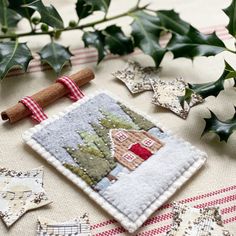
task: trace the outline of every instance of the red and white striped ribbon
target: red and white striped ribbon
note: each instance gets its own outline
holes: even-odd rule
[[[19,101],[19,102],[23,104],[31,111],[32,115],[31,114],[32,119],[33,119],[37,122],[39,123],[44,120],[48,118],[46,114],[44,113],[42,108],[32,97],[28,96],[27,96],[23,98]]]
[[[64,85],[69,89],[70,93],[69,92],[69,97],[72,101],[76,101],[84,97],[84,95],[76,83],[72,80],[66,76],[64,76],[60,78],[55,82],[58,82]]]

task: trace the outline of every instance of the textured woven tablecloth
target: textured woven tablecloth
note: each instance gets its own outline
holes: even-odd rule
[[[66,46],[70,45],[73,53],[72,62],[73,68],[67,67],[63,72],[67,74],[71,74],[86,66],[93,68],[96,75],[95,80],[82,88],[85,94],[90,94],[99,89],[106,89],[117,95],[142,111],[147,113],[180,136],[207,153],[209,157],[205,166],[182,188],[174,195],[170,201],[154,214],[136,234],[141,235],[164,235],[171,223],[171,208],[169,203],[180,200],[188,205],[201,207],[215,205],[220,205],[225,225],[232,233],[236,233],[236,133],[231,136],[227,144],[219,142],[218,138],[211,134],[201,139],[201,133],[204,127],[204,122],[203,118],[209,116],[208,107],[223,119],[231,118],[234,111],[233,105],[236,105],[236,94],[234,89],[226,84],[226,89],[220,93],[218,97],[209,97],[204,104],[194,107],[185,121],[173,114],[151,104],[152,92],[146,92],[136,96],[132,96],[124,85],[112,78],[111,73],[121,68],[128,58],[132,58],[144,65],[153,65],[153,61],[138,50],[128,57],[122,57],[110,56],[97,67],[96,62],[96,51],[92,49],[84,49],[81,39],[81,32],[66,32],[60,41]],[[127,235],[121,226],[81,191],[55,170],[40,157],[23,143],[21,136],[23,132],[34,125],[29,118],[12,125],[0,121],[0,166],[20,170],[27,170],[41,166],[45,166],[44,185],[49,197],[53,200],[53,204],[27,213],[8,231],[2,222],[0,226],[0,235],[18,236],[31,236],[36,234],[36,223],[38,216],[47,217],[57,221],[63,221],[81,215],[85,212],[89,212],[93,235],[100,236]],[[217,34],[229,47],[233,48],[233,41],[224,27],[227,23],[227,18],[221,10],[229,5],[230,1],[222,0],[195,1],[183,0],[155,0],[152,5],[157,9],[174,9],[179,12],[182,18],[190,22],[204,33],[216,30]],[[216,80],[222,72],[224,67],[223,58],[227,59],[235,68],[236,64],[236,57],[229,53],[222,53],[214,57],[198,57],[193,61],[182,58],[173,60],[172,54],[167,53],[161,65],[163,68],[161,74],[161,78],[172,78],[182,76],[187,82],[198,83]],[[0,111],[16,103],[21,98],[30,95],[54,82],[55,78],[55,73],[46,66],[41,67],[37,59],[30,63],[28,73],[24,74],[19,70],[12,71],[2,82],[0,88]],[[57,6],[60,12],[67,21],[76,17],[74,11],[74,1],[49,1]],[[51,117],[72,103],[68,98],[63,98],[44,110]],[[126,7],[132,6],[136,1],[114,0],[111,7],[111,14],[118,14]],[[21,41],[30,41],[28,45],[36,50],[49,41],[49,36],[43,36],[39,39],[35,37],[29,38],[22,38]],[[130,22],[130,18],[124,18],[118,24],[125,25]],[[27,29],[26,22],[20,24],[21,29]]]

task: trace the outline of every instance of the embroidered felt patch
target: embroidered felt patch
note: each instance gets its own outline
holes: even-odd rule
[[[167,232],[167,236],[209,236],[213,235],[218,236],[233,236],[228,230],[224,228],[221,217],[218,207],[208,207],[201,209],[193,208],[186,205],[179,204],[174,202],[173,211],[173,224],[170,231]]]
[[[38,221],[37,232],[37,236],[78,236],[76,235],[83,236],[91,236],[90,226],[89,219],[87,214],[84,214],[84,216],[68,221],[64,222],[59,222],[53,221],[49,219],[43,218],[39,218]]]
[[[165,131],[151,119],[140,114],[105,92],[101,92],[91,97],[84,98],[74,104],[58,116],[48,120],[26,132],[23,139],[55,167],[83,190],[122,224],[129,232],[133,232],[185,182],[202,166],[206,159],[206,155],[189,144]]]
[[[0,184],[1,188],[0,193],[0,216],[6,225],[9,227],[21,217],[25,213],[30,210],[44,206],[51,202],[46,195],[43,186],[43,169],[41,168],[31,170],[26,172],[16,171],[4,168],[0,168]]]

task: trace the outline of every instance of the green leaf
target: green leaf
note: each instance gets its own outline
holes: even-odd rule
[[[124,55],[133,52],[134,47],[131,38],[128,37],[124,35],[124,34],[120,27],[113,25],[108,27],[104,30],[102,32],[105,36],[105,43],[109,50],[112,54]]]
[[[3,27],[7,29],[8,28],[8,24],[7,19],[8,18],[7,15],[8,15],[7,12],[7,8],[8,4],[7,0],[0,0],[0,22],[2,26]]]
[[[206,122],[205,128],[202,134],[202,136],[207,133],[210,132],[216,133],[220,137],[220,141],[224,141],[227,142],[230,136],[236,129],[236,106],[235,109],[235,113],[233,117],[231,119],[224,121],[219,120],[215,114],[211,111],[210,110],[211,116],[210,118],[206,118],[204,119]]]
[[[21,15],[22,16],[28,19],[30,19],[34,12],[35,12],[34,10],[29,8],[23,7],[23,5],[29,4],[35,1],[33,0],[8,0],[9,2],[9,8],[15,11]]]
[[[66,63],[70,62],[70,59],[73,54],[69,51],[69,49],[61,45],[54,42],[52,42],[43,47],[39,53],[41,58],[41,61],[50,65],[57,74],[57,75],[60,74],[60,73],[62,69],[65,65]]]
[[[79,18],[80,19],[84,18],[88,16],[94,12],[95,11],[100,11],[107,12],[110,4],[110,0],[77,0],[76,7],[76,11]]]
[[[156,66],[159,66],[163,58],[166,51],[166,49],[162,48],[159,43],[159,40],[160,34],[163,29],[163,28],[158,17],[148,14],[143,11],[138,11],[134,13],[129,14],[134,20],[132,24],[131,23],[132,31],[132,35],[134,40],[135,46],[139,47],[143,52],[151,56],[155,62]]]
[[[33,58],[29,48],[27,47],[26,43],[18,43],[18,41],[13,41],[9,42],[1,42],[0,45],[0,79],[3,79],[11,68],[16,67],[16,66],[21,68],[25,71],[26,71],[30,60]]]
[[[224,71],[227,72],[226,77],[225,75],[225,79],[234,78],[236,78],[236,70],[235,72],[234,68],[232,68],[225,60],[225,67]]]
[[[229,17],[229,22],[226,28],[227,28],[230,34],[236,38],[236,0],[232,0],[232,2],[228,8],[222,10],[226,13],[225,14]]]
[[[8,28],[11,28],[16,27],[17,24],[21,18],[19,14],[18,14],[14,11],[10,9],[8,9],[8,1],[6,0],[0,0],[0,23],[3,29],[7,32]]]
[[[8,9],[7,12],[7,17],[8,27],[11,28],[15,28],[20,20],[21,20],[21,16],[16,12],[14,10]]]
[[[219,91],[224,90],[224,81],[231,78],[236,77],[236,72],[225,60],[225,68],[222,74],[219,79],[213,82],[204,83],[200,84],[189,84],[189,88],[193,90],[196,93],[200,95],[204,98],[205,98],[212,95],[216,97],[221,92]]]
[[[162,26],[168,30],[169,31],[180,34],[187,34],[189,30],[190,26],[190,24],[184,21],[180,18],[178,13],[177,13],[173,10],[159,10],[161,11],[157,11],[157,15],[159,18]]]
[[[215,33],[207,35],[205,35],[201,33],[196,29],[194,27],[190,26],[188,33],[183,35],[177,34],[173,34],[173,35],[167,46],[168,50],[172,52],[174,54],[174,58],[181,57],[191,58],[191,59],[197,56],[210,56],[215,55],[221,52],[226,50],[226,48],[223,42],[217,37]]]
[[[45,6],[41,0],[37,0],[33,2],[24,6],[25,7],[27,7],[39,12],[39,13],[41,17],[41,22],[42,22],[52,27],[59,29],[63,29],[64,27],[63,21],[61,17],[53,5],[47,6]]]
[[[97,31],[93,31],[95,32],[85,32],[83,35],[82,39],[86,47],[92,46],[96,48],[98,52],[98,63],[105,57],[107,53],[105,49],[105,36],[101,33],[103,32]]]
[[[190,104],[192,97],[192,93],[193,95],[194,91],[188,88],[185,88],[185,92],[184,96],[180,96],[178,97],[179,99],[180,105],[181,103],[182,108],[184,108],[184,104],[186,100],[187,104]]]

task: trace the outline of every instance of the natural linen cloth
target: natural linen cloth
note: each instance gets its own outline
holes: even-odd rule
[[[180,136],[207,153],[209,157],[205,166],[167,202],[180,201],[191,206],[202,207],[212,205],[219,205],[225,225],[232,233],[236,234],[236,144],[236,134],[232,135],[227,144],[219,142],[217,137],[211,135],[201,138],[201,133],[204,127],[204,122],[203,118],[209,116],[208,108],[214,111],[222,120],[232,117],[234,110],[232,104],[236,105],[236,96],[235,89],[229,87],[222,91],[217,98],[209,96],[204,104],[192,108],[187,120],[183,120],[175,115],[151,104],[152,92],[145,92],[136,96],[132,96],[125,86],[112,78],[111,73],[123,67],[128,58],[134,59],[146,67],[154,65],[152,59],[138,51],[127,57],[119,57],[109,56],[107,60],[96,66],[96,53],[94,49],[83,49],[79,31],[73,31],[63,34],[60,42],[66,46],[71,45],[73,54],[72,61],[73,67],[65,69],[62,73],[71,74],[86,66],[93,67],[97,78],[89,85],[83,86],[82,89],[85,94],[91,94],[98,89],[106,89],[119,96],[138,109],[147,113]],[[80,190],[47,163],[38,155],[29,148],[24,145],[21,136],[23,132],[33,126],[29,118],[12,125],[1,121],[0,130],[0,165],[11,169],[22,170],[28,170],[44,165],[44,186],[49,198],[55,202],[48,206],[28,213],[24,216],[8,231],[2,222],[0,226],[0,235],[15,236],[31,236],[36,234],[36,223],[38,217],[45,217],[59,222],[80,216],[87,212],[89,213],[92,230],[92,234],[98,236],[128,235],[112,218]],[[219,0],[198,1],[176,0],[159,0],[152,4],[154,9],[174,9],[179,12],[182,18],[190,22],[203,32],[211,32],[215,29],[220,38],[222,38],[229,47],[233,48],[233,41],[223,27],[228,23],[227,18],[221,10],[229,5],[231,1]],[[214,57],[196,57],[193,62],[191,60],[182,58],[174,60],[169,52],[165,57],[161,65],[163,67],[160,75],[161,79],[171,79],[182,76],[187,82],[200,83],[216,80],[222,72],[224,67],[223,58],[235,67],[236,63],[236,56],[229,53],[222,53]],[[23,75],[17,70],[10,73],[8,78],[3,79],[0,89],[0,111],[14,104],[24,96],[32,94],[54,82],[55,78],[54,72],[46,67],[40,67],[39,61],[36,60],[30,63],[29,73]],[[164,235],[171,223],[171,208],[170,204],[166,204],[153,215],[136,234],[145,236],[156,235]],[[74,1],[43,1],[47,4],[51,3],[55,5],[66,20],[66,24],[73,17]],[[72,103],[69,99],[64,98],[46,109],[47,116],[53,116]],[[111,14],[118,14],[125,8],[131,7],[137,1],[112,0]],[[33,37],[29,39],[29,46],[37,51],[49,41],[48,35],[40,38]],[[118,23],[123,26],[130,22],[130,18],[125,18]],[[20,24],[21,30],[27,30],[25,21]],[[22,38],[22,42],[28,39]]]

